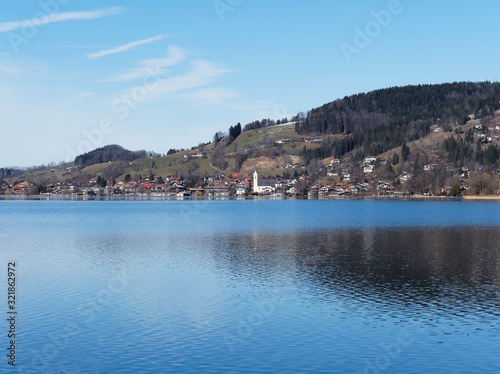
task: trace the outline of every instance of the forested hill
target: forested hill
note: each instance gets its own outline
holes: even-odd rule
[[[124,148],[118,145],[108,145],[80,155],[75,158],[75,165],[84,167],[100,163],[118,161],[132,161],[136,159],[146,157],[146,151],[131,151]]]
[[[418,85],[383,89],[351,96],[340,99],[311,110],[296,125],[296,131],[300,134],[337,134],[345,136],[326,143],[310,157],[318,156],[323,157],[334,156],[338,157],[363,146],[364,153],[376,155],[401,145],[405,142],[413,141],[428,134],[432,125],[437,124],[446,130],[466,122],[468,116],[472,114],[477,118],[483,118],[493,114],[500,106],[500,83],[483,82],[479,83],[463,82],[433,85]]]

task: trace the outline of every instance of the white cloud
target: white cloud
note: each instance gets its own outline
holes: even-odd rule
[[[164,74],[167,72],[165,68],[176,65],[186,59],[188,51],[176,46],[169,46],[167,49],[168,53],[167,57],[143,60],[138,63],[139,67],[135,68],[123,73],[114,76],[104,81],[113,82],[123,82],[130,81],[153,75]]]
[[[26,27],[39,26],[51,23],[72,20],[80,20],[101,18],[105,16],[122,13],[124,10],[122,7],[117,6],[113,7],[91,11],[70,12],[54,13],[45,15],[27,20],[0,23],[0,32],[6,32],[24,28]]]
[[[203,60],[195,60],[190,62],[191,67],[185,74],[174,76],[167,78],[156,77],[153,81],[149,82],[151,86],[146,88],[147,96],[143,101],[153,101],[159,96],[166,94],[172,94],[168,97],[168,101],[179,99],[183,100],[187,99],[192,100],[196,98],[200,100],[208,100],[210,94],[216,94],[220,97],[214,97],[213,101],[218,100],[221,106],[224,98],[234,97],[237,95],[221,88],[216,88],[206,91],[200,91],[192,93],[186,91],[202,88],[215,82],[217,78],[222,76],[226,73],[232,71],[211,62]],[[131,97],[132,93],[138,90],[145,90],[145,85],[138,84],[123,91],[118,97]],[[190,99],[189,94],[193,95]]]
[[[163,39],[166,35],[158,35],[153,37],[145,39],[132,42],[106,50],[102,50],[98,52],[94,53],[87,54],[87,58],[98,58],[109,54],[113,54],[127,51],[137,46],[153,42],[159,40]]]
[[[223,76],[226,73],[232,71],[227,69],[220,67],[210,61],[200,60],[191,61],[192,69],[187,74],[170,78],[163,79],[159,81],[158,88],[155,89],[155,93],[159,94],[164,93],[181,91],[205,86],[214,82],[215,78]]]

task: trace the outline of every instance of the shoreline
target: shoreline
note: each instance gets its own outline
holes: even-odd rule
[[[477,195],[470,195],[468,196],[464,196],[464,199],[467,200],[477,200],[500,201],[500,196],[498,195],[483,195],[485,196]]]
[[[405,201],[467,201],[500,202],[500,195],[472,195],[456,197],[415,195],[411,196],[320,196],[294,196],[272,195],[226,196],[186,196],[164,195],[100,195],[92,196],[70,195],[0,195],[0,201],[101,201],[184,201],[223,200],[236,200],[240,201],[253,200],[328,200],[332,201],[339,200],[382,200]]]

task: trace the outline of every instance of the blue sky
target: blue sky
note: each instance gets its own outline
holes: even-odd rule
[[[499,26],[500,0],[464,1],[385,0],[361,1],[318,0],[314,1],[224,0],[154,1],[41,0],[37,1],[7,2],[0,16],[0,166],[28,166],[69,160],[76,154],[108,144],[119,144],[131,150],[145,149],[165,153],[171,148],[184,148],[211,140],[217,130],[227,131],[229,126],[267,117],[276,119],[310,109],[343,96],[396,85],[458,81],[500,80]]]

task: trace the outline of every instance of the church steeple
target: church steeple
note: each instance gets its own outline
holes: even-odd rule
[[[254,193],[258,192],[258,175],[256,167],[256,164],[254,164],[253,182],[253,191]]]

